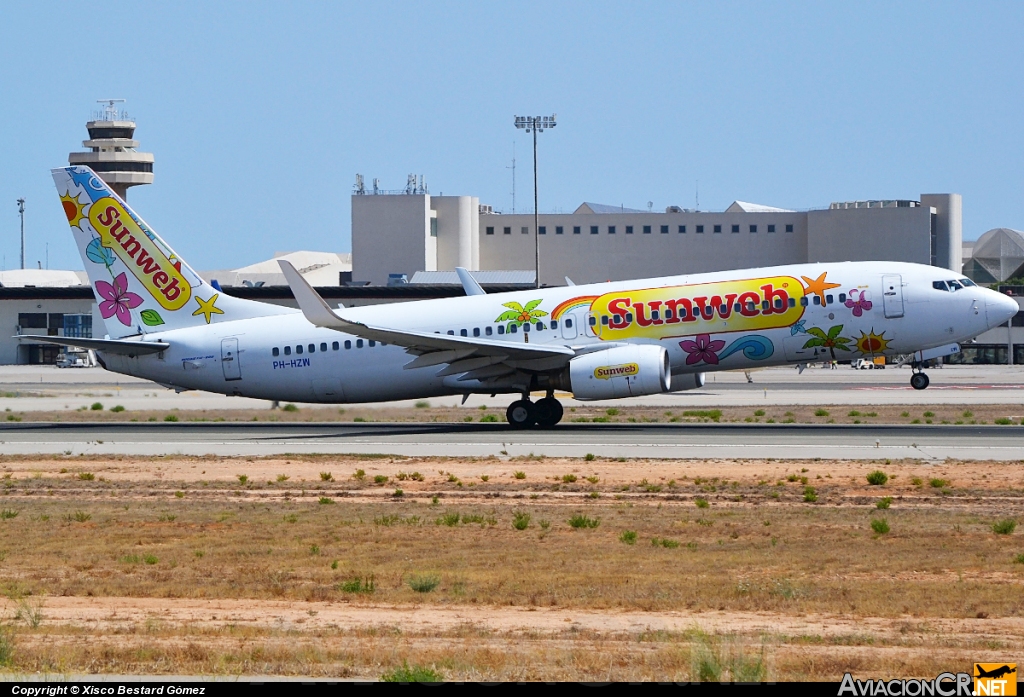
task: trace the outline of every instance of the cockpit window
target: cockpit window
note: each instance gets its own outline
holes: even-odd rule
[[[951,280],[946,282],[949,286],[951,291],[961,290],[963,286],[959,282],[955,280]]]
[[[968,278],[962,278],[958,281],[965,287],[971,287],[976,286],[975,282]]]
[[[943,291],[947,291],[948,289],[945,281],[933,281],[932,285],[934,289]]]

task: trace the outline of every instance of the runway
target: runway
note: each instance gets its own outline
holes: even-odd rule
[[[327,423],[275,424],[265,423],[12,423],[0,424],[0,454],[216,455],[335,454],[390,454],[412,456],[508,457],[534,455],[579,457],[589,453],[602,457],[665,458],[927,459],[1024,460],[1024,428],[1014,426],[751,424],[563,424],[551,430],[516,431],[503,424],[361,423]]]

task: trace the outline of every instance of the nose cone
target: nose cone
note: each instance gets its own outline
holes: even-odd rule
[[[1021,309],[1016,299],[997,292],[989,290],[986,296],[986,308],[987,322],[990,327],[996,327],[1008,321],[1018,313]]]

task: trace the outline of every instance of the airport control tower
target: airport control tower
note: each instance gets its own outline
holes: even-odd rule
[[[153,153],[137,152],[138,142],[133,139],[136,123],[119,105],[124,103],[125,99],[104,99],[98,101],[103,106],[86,125],[90,138],[82,143],[88,151],[69,154],[69,165],[89,165],[122,199],[126,199],[127,187],[153,183]]]

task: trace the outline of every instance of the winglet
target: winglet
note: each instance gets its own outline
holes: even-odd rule
[[[565,276],[566,285],[569,286],[575,286],[576,284],[567,276]]]
[[[302,312],[308,321],[316,326],[335,329],[345,329],[349,324],[335,313],[316,291],[305,280],[288,260],[279,260],[279,264],[293,294]]]
[[[463,286],[466,296],[481,295],[487,294],[476,280],[471,275],[468,270],[462,267],[456,267],[455,270]]]

